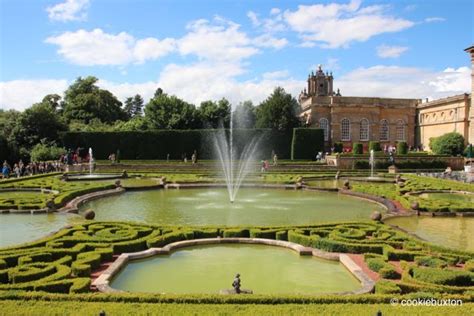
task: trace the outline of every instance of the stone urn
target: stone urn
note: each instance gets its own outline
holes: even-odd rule
[[[121,181],[120,180],[116,180],[115,182],[115,186],[118,188],[121,187]]]
[[[126,170],[123,170],[122,173],[121,177],[124,178],[128,178],[128,174]]]
[[[94,211],[89,209],[90,210],[85,211],[84,216],[85,219],[88,220],[93,220],[95,217],[95,213]]]
[[[162,176],[160,179],[160,181],[162,185],[166,185],[167,182],[166,179],[167,181],[166,177]]]
[[[375,221],[380,221],[382,218],[382,214],[378,211],[374,211],[371,215],[371,219]]]
[[[349,180],[345,180],[343,184],[343,188],[347,190],[350,190],[351,188]]]

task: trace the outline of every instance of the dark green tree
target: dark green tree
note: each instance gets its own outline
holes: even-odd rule
[[[27,109],[20,115],[8,139],[9,143],[15,144],[20,150],[20,156],[29,156],[29,152],[31,148],[42,141],[53,142],[57,142],[59,138],[59,132],[67,130],[67,126],[62,117],[52,108],[48,102],[44,103],[38,103]]]
[[[230,126],[230,115],[231,107],[230,103],[227,99],[223,98],[217,102],[211,101],[206,101],[202,102],[199,108],[200,117],[202,121],[204,126],[208,126],[213,128],[217,128],[221,124],[227,128]]]
[[[464,150],[465,146],[465,142],[464,138],[461,134],[454,132],[448,133],[438,137],[434,138],[430,138],[430,143],[429,145],[432,151],[436,154],[441,154],[454,156],[462,154]]]
[[[278,130],[286,130],[300,126],[300,121],[297,116],[299,112],[299,105],[296,99],[289,94],[281,87],[277,87],[270,96],[257,107],[256,112],[256,128],[270,128]]]
[[[93,119],[96,118],[105,123],[111,123],[119,120],[123,120],[127,119],[126,114],[122,108],[122,104],[110,91],[99,88],[96,84],[98,80],[96,77],[91,76],[83,78],[79,77],[66,91],[65,96],[65,101],[63,104],[63,115],[68,121],[77,120],[87,123]]]
[[[142,116],[143,112],[143,106],[144,102],[142,97],[138,94],[133,97],[128,97],[124,103],[124,112],[125,112],[128,119],[130,119],[137,116]]]
[[[145,107],[145,116],[152,128],[161,129],[188,129],[199,128],[200,121],[197,118],[197,111],[194,105],[184,101],[175,96],[168,96],[165,92],[150,100],[148,104]]]
[[[256,109],[253,105],[252,101],[248,100],[238,104],[235,109],[233,115],[233,126],[237,128],[251,129],[255,128],[256,118]]]

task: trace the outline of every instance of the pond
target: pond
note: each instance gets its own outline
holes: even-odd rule
[[[464,217],[444,217],[413,216],[409,217],[400,217],[388,219],[384,222],[388,224],[396,225],[432,243],[439,245],[462,250],[474,251],[474,240],[473,236],[474,228],[474,218]]]
[[[73,214],[17,214],[12,213],[8,214],[0,214],[0,247],[5,247],[33,241],[45,236],[49,233],[57,231],[69,224],[76,224],[83,220],[82,218]]]
[[[238,272],[241,276],[241,289],[251,289],[254,294],[306,294],[329,293],[358,290],[362,286],[343,265],[338,262],[320,259],[309,256],[300,256],[296,253],[288,249],[262,245],[249,245],[221,244],[186,248],[180,249],[169,255],[162,255],[130,262],[115,278],[110,284],[114,288],[132,292],[179,293],[218,293],[223,289],[231,289],[232,280]]]
[[[241,188],[235,202],[230,204],[226,189],[205,189],[156,190],[128,192],[117,196],[107,197],[88,202],[81,207],[80,212],[91,209],[96,213],[96,220],[127,220],[166,225],[267,225],[298,225],[325,222],[360,220],[367,220],[373,211],[385,212],[385,208],[379,204],[332,192],[318,192],[272,189]]]

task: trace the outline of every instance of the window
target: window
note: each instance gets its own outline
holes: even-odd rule
[[[397,122],[396,129],[396,133],[397,141],[405,141],[405,124],[403,120],[398,120]]]
[[[329,124],[327,119],[325,118],[321,118],[319,121],[320,128],[323,129],[324,137],[324,141],[328,141]]]
[[[368,141],[369,139],[369,121],[365,118],[361,120],[360,125],[360,138],[359,136],[360,141]]]
[[[380,123],[380,141],[388,141],[389,139],[389,125],[387,120],[383,119]]]
[[[344,141],[349,141],[351,140],[351,136],[350,132],[351,126],[349,119],[345,118],[341,120],[341,140]]]

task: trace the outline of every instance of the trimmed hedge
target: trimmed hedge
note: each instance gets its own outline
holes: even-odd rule
[[[153,131],[103,132],[66,132],[59,135],[65,148],[89,147],[93,148],[95,159],[107,159],[110,153],[114,153],[119,149],[121,159],[166,159],[168,153],[171,159],[181,159],[185,152],[189,158],[193,152],[197,150],[199,159],[208,159],[213,158],[215,130],[157,130]],[[279,131],[267,129],[235,129],[233,134],[236,151],[240,153],[251,138],[256,137],[260,139],[259,147],[261,156],[267,158],[273,150],[282,159],[289,159],[292,137],[291,131]]]
[[[375,141],[370,141],[369,144],[369,153],[370,151],[370,150],[374,150],[374,152],[378,152],[382,151],[382,149],[380,143],[381,142]]]
[[[353,151],[352,149],[353,154],[363,154],[363,144],[361,143],[353,143]]]
[[[397,145],[397,154],[400,155],[404,155],[408,154],[408,146],[407,142],[398,142]]]
[[[305,159],[314,160],[318,152],[322,152],[324,149],[324,134],[322,129],[306,128],[294,128],[293,133],[291,149],[291,160],[298,159]]]
[[[432,268],[413,267],[410,271],[414,279],[425,282],[430,283],[442,285],[457,286],[470,286],[474,285],[473,280],[474,276],[473,272],[448,270],[444,269],[444,270]]]
[[[384,280],[379,280],[375,285],[375,293],[378,294],[401,294],[401,290],[399,286],[393,282]]]

